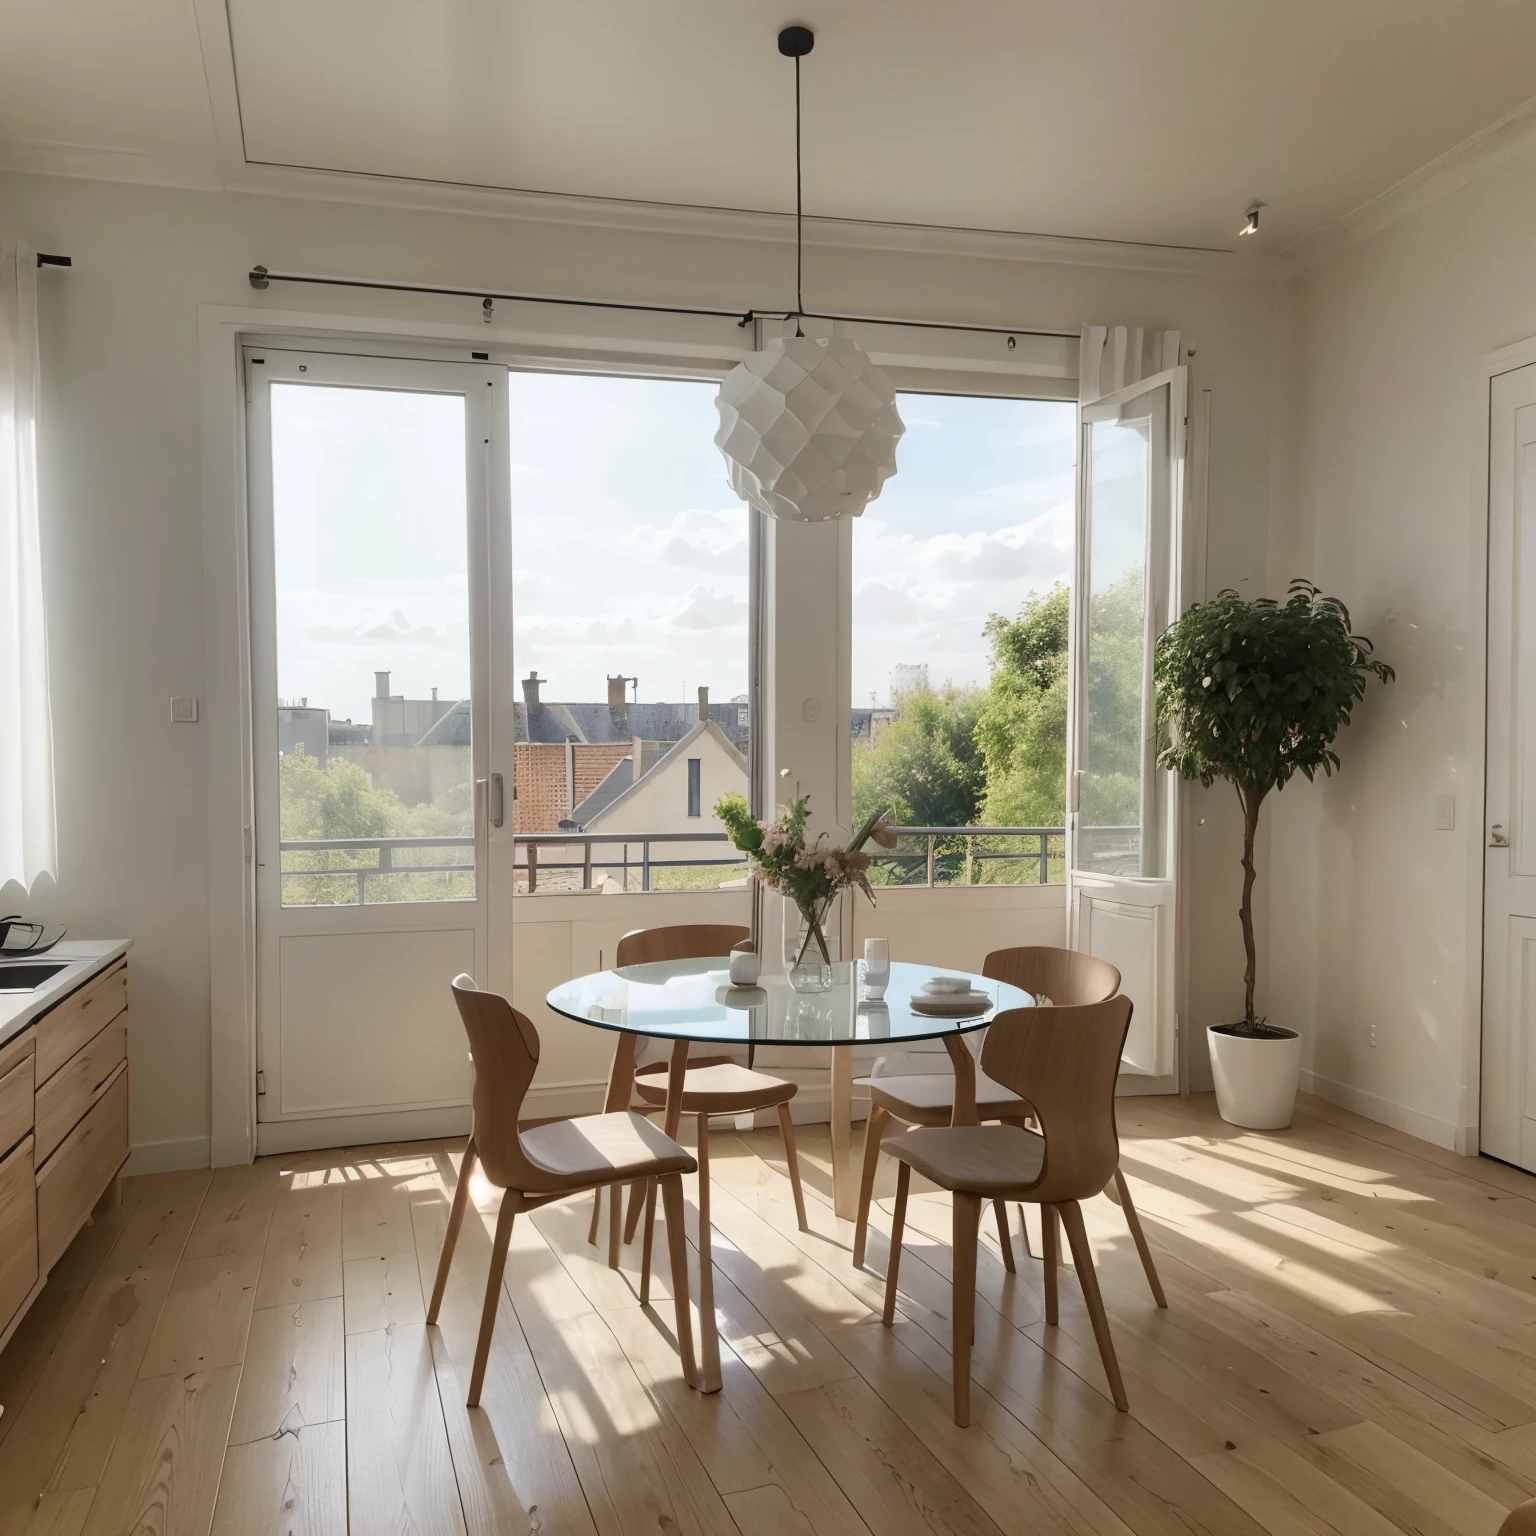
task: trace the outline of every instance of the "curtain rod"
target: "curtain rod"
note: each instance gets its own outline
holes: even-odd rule
[[[63,255],[40,253],[36,254],[36,265],[40,268],[47,266],[51,266],[68,268],[72,266],[72,258]]]
[[[733,319],[741,329],[760,319],[789,320],[795,312],[752,308],[744,311],[598,300],[374,280],[368,280],[273,272],[259,264],[248,271],[249,284],[259,291],[276,282],[472,298],[481,299],[489,321],[489,308],[494,300],[634,312]],[[1017,336],[1078,340],[1078,333],[1020,327],[1004,327],[805,312],[803,317],[827,322],[893,326],[1009,337],[1010,347]]]

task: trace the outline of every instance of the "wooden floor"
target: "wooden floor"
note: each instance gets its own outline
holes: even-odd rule
[[[1088,1217],[1133,1412],[1118,1416],[1109,1401],[1075,1278],[1063,1276],[1061,1327],[1043,1326],[1038,1263],[1006,1278],[990,1229],[980,1264],[973,1429],[950,1422],[947,1210],[940,1194],[913,1200],[896,1329],[879,1326],[892,1179],[885,1168],[867,1272],[850,1267],[851,1228],[832,1217],[824,1128],[803,1128],[812,1231],[798,1233],[775,1131],[712,1137],[724,1392],[705,1399],[680,1383],[664,1269],[650,1309],[637,1306],[633,1251],[616,1274],[586,1245],[587,1201],[555,1205],[517,1222],[482,1410],[463,1403],[497,1192],[476,1186],[440,1330],[422,1323],[459,1151],[430,1143],[265,1160],[254,1167],[129,1180],[121,1208],[81,1234],[0,1363],[0,1531],[58,1536],[176,1533],[695,1533],[795,1536],[1089,1532],[1492,1536],[1508,1506],[1536,1493],[1536,1180],[1493,1162],[1462,1159],[1310,1100],[1287,1134],[1236,1133],[1199,1099],[1121,1101],[1125,1165],[1159,1261],[1171,1309],[1155,1311],[1118,1211],[1101,1199]]]

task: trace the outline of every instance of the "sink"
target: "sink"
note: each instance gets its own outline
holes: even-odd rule
[[[55,963],[0,963],[0,993],[18,993],[34,991],[67,968],[67,962]]]

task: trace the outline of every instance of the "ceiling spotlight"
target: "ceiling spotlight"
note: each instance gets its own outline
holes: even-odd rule
[[[1239,232],[1240,236],[1251,235],[1258,232],[1260,211],[1262,204],[1255,203],[1246,212],[1244,225]]]

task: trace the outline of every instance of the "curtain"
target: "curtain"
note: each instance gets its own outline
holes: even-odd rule
[[[13,880],[30,889],[40,874],[57,875],[57,852],[52,733],[37,490],[36,428],[40,390],[35,253],[23,244],[0,244],[0,886]]]
[[[1087,326],[1083,328],[1080,345],[1079,401],[1084,404],[1179,364],[1180,354],[1180,332],[1147,330],[1141,328]]]

